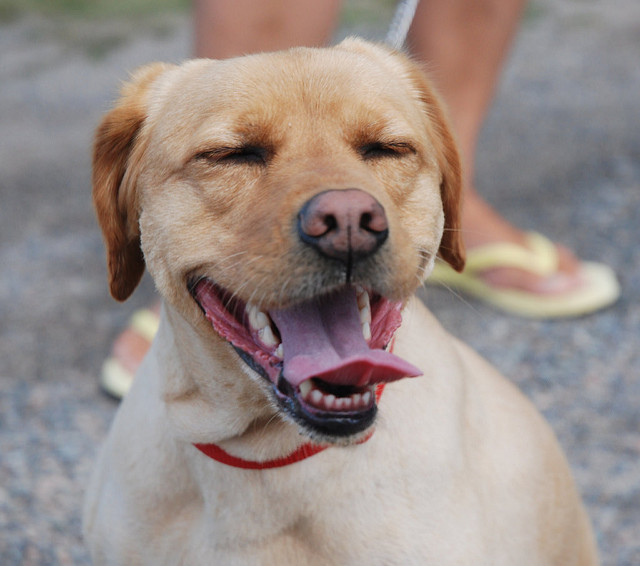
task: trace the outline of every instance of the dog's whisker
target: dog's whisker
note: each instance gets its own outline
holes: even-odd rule
[[[189,293],[193,294],[197,286],[202,280],[206,279],[206,277],[202,275],[190,281],[189,281],[187,286]]]
[[[244,281],[244,282],[235,288],[231,293],[227,299],[227,304],[224,306],[228,307],[238,299],[240,298],[241,293],[246,287],[251,285],[252,281],[248,276]],[[259,261],[263,259],[263,255],[257,255],[245,260],[242,267],[243,271],[252,263]],[[220,265],[220,263],[216,263],[215,267],[218,274],[229,272],[231,268]],[[229,260],[233,257],[237,257],[243,254],[240,253],[229,256],[224,260]]]
[[[222,259],[226,260],[233,259],[243,255],[246,255],[248,252],[248,250],[241,250],[237,252],[229,255]]]
[[[283,301],[287,296],[287,289],[290,283],[292,282],[293,278],[289,275],[284,281],[280,289],[279,293],[280,297],[283,297],[279,300]]]
[[[274,413],[265,423],[262,428],[261,435],[262,433],[265,437],[269,432],[268,428],[271,423],[280,418],[278,413]]]
[[[238,287],[237,294],[247,289],[251,290],[248,297],[245,302],[257,305],[262,305],[263,301],[259,294],[264,292],[264,288],[269,277],[265,275],[258,278],[258,277],[254,275],[247,278],[243,284]]]
[[[248,251],[244,250],[223,257],[216,260],[215,267],[218,268],[224,267],[226,263],[228,263],[235,259],[234,264],[237,262],[238,258],[242,257],[247,255]]]
[[[451,286],[443,282],[438,282],[438,286],[443,288],[450,293],[466,307],[468,308],[476,315],[482,320],[486,320],[485,315],[480,311],[471,303],[467,300]]]
[[[238,264],[238,258],[247,253],[248,252],[238,252],[222,258],[222,259],[216,261],[213,267],[216,271],[221,272],[227,272]],[[243,265],[247,265],[251,263],[257,259],[251,258],[242,259]]]
[[[266,301],[266,294],[265,290],[267,286],[266,285],[271,276],[265,273],[258,281],[254,280],[246,279],[244,284],[240,288],[244,288],[251,283],[253,289],[247,300],[247,302],[258,305],[263,305]],[[281,301],[280,296],[287,297],[283,292],[289,281],[289,276],[281,285],[279,289],[278,301]]]

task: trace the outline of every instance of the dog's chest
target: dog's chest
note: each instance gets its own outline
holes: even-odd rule
[[[363,564],[426,564],[454,564],[460,549],[460,528],[465,532],[465,554],[477,547],[479,557],[484,544],[479,510],[469,505],[469,500],[452,501],[450,494],[429,488],[424,481],[406,474],[406,466],[383,465],[380,460],[327,464],[328,457],[318,456],[283,469],[266,471],[222,470],[224,478],[211,477],[212,485],[203,490],[204,503],[203,522],[193,534],[198,539],[188,546],[194,550],[206,548],[225,564]],[[200,563],[195,555],[193,564]]]

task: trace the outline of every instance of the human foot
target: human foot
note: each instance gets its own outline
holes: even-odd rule
[[[565,293],[580,286],[583,282],[580,272],[580,262],[574,254],[564,246],[556,245],[557,257],[557,267],[552,273],[541,275],[530,270],[513,267],[496,267],[483,270],[479,275],[486,283],[496,288],[521,290],[532,293],[543,294]],[[510,243],[524,248],[528,247],[527,235],[509,223],[476,194],[469,192],[466,198],[462,221],[464,241],[468,251],[499,243]]]
[[[467,244],[467,263],[463,273],[458,273],[438,261],[430,280],[467,293],[512,314],[531,318],[546,319],[573,317],[591,313],[610,305],[618,299],[620,292],[615,273],[605,265],[578,260],[573,253],[566,248],[554,244],[540,234],[520,232],[479,199],[475,199],[463,215],[464,236]]]
[[[103,390],[110,395],[118,399],[123,397],[131,386],[135,374],[149,348],[158,326],[160,306],[159,303],[148,309],[142,309],[135,312],[131,318],[127,327],[117,337],[112,347],[111,355],[103,365],[100,383]]]

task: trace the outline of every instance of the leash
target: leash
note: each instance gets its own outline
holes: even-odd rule
[[[402,0],[397,6],[385,39],[385,43],[397,50],[401,50],[405,43],[407,35],[415,15],[419,0]]]

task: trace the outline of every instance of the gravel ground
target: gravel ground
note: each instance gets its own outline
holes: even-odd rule
[[[521,321],[436,288],[424,291],[425,300],[452,332],[472,344],[526,392],[551,422],[567,452],[596,529],[604,565],[640,565],[640,343],[640,258],[638,251],[640,212],[640,4],[637,0],[539,0],[531,5],[482,138],[478,182],[481,190],[502,213],[524,228],[536,229],[576,250],[581,257],[604,261],[618,270],[624,294],[616,306],[589,318],[553,323]],[[80,25],[31,17],[0,25],[0,391],[0,564],[88,564],[80,533],[80,513],[83,491],[97,449],[118,406],[97,391],[97,373],[112,341],[133,310],[149,302],[153,287],[148,278],[127,304],[118,306],[108,297],[102,243],[91,210],[89,149],[93,128],[114,97],[120,81],[136,66],[152,60],[178,61],[189,55],[190,43],[188,18],[172,17],[143,23],[129,22]],[[380,37],[379,31],[363,30],[371,37]]]

